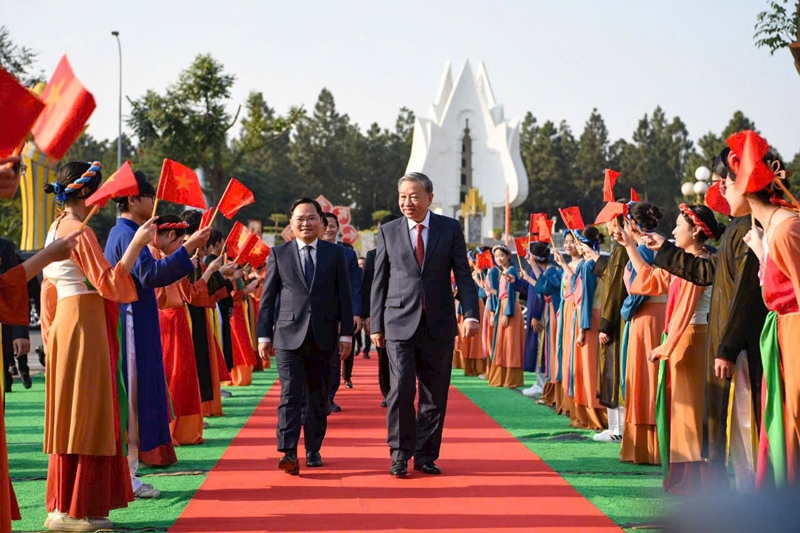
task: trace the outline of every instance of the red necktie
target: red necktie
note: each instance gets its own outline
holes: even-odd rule
[[[415,252],[416,259],[421,269],[424,261],[424,253],[425,255],[424,247],[424,243],[423,239],[422,234],[424,227],[422,224],[417,224],[416,228],[417,230],[417,234]]]

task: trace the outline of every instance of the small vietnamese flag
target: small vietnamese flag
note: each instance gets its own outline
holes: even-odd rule
[[[573,207],[563,208],[559,208],[559,212],[568,230],[581,230],[585,228],[585,225],[578,207],[574,205]]]
[[[31,130],[37,146],[45,153],[55,160],[60,160],[81,134],[96,105],[94,97],[84,87],[74,74],[65,54],[60,61],[52,77],[48,83],[41,97],[45,107]]]
[[[604,179],[603,198],[605,202],[614,202],[614,186],[617,180],[620,175],[620,172],[610,169],[605,169],[604,174]]]
[[[728,160],[729,165],[736,177],[734,188],[741,193],[752,193],[762,190],[775,179],[775,175],[767,165],[762,160],[769,150],[769,143],[754,131],[748,130],[731,135],[726,142],[731,150]]]
[[[238,254],[233,258],[238,265],[243,266],[249,261],[251,252],[258,242],[261,240],[259,236],[246,229],[246,237],[243,244],[240,237]]]
[[[550,243],[552,239],[552,234],[555,222],[554,220],[550,220],[545,216],[538,220],[538,242]]]
[[[518,256],[523,258],[527,256],[527,254],[529,239],[526,237],[518,237],[513,239],[516,250]]]
[[[247,262],[251,264],[256,269],[261,268],[266,262],[271,250],[269,246],[260,239],[257,239],[252,249],[249,254]]]
[[[549,242],[551,236],[546,213],[534,213],[530,215],[529,230],[529,234],[535,236],[534,241],[541,242]]]
[[[493,256],[491,250],[486,250],[477,256],[477,268],[481,270],[487,269],[491,269],[494,265]]]
[[[254,194],[240,182],[232,177],[220,200],[217,208],[220,213],[230,220],[235,216],[240,209],[255,202]]]
[[[625,216],[627,213],[627,205],[619,202],[608,202],[598,215],[594,223],[595,225],[609,222],[619,216]]]
[[[641,202],[640,198],[638,194],[632,186],[631,188],[630,197],[630,201],[633,202]]]
[[[199,229],[201,230],[209,226],[210,226],[212,220],[214,215],[215,209],[208,209],[203,213],[200,224]]]
[[[97,205],[101,208],[105,206],[110,199],[133,196],[139,196],[139,189],[137,181],[131,166],[130,161],[127,161],[99,187],[97,191],[88,197],[84,205],[91,206]]]
[[[197,174],[189,167],[165,158],[163,162],[156,198],[174,203],[201,209],[207,208],[203,192]]]
[[[18,82],[12,75],[0,67],[0,116],[3,120],[3,124],[0,130],[0,158],[6,158],[21,146],[45,106],[36,96]]]
[[[707,206],[715,212],[731,216],[731,208],[725,197],[720,190],[720,181],[716,181],[708,190],[705,197],[705,202]]]
[[[248,235],[251,233],[244,225],[237,221],[234,225],[226,240],[225,247],[229,256],[235,258],[240,255],[241,250],[247,243]]]

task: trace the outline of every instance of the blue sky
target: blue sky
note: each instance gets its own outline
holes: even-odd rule
[[[365,129],[371,122],[392,127],[399,108],[406,105],[424,117],[435,94],[446,60],[458,71],[466,59],[485,62],[497,100],[505,106],[506,117],[521,116],[529,110],[540,120],[566,120],[578,136],[593,107],[600,109],[613,138],[630,138],[640,118],[658,105],[684,120],[693,140],[710,130],[720,133],[735,110],[742,110],[786,159],[800,151],[800,81],[787,50],[773,56],[753,44],[755,15],[767,5],[766,0],[593,1],[517,0],[291,1],[197,0],[190,2],[143,0],[125,3],[106,0],[73,0],[69,2],[0,0],[0,20],[10,28],[13,40],[40,51],[40,65],[49,76],[61,55],[67,52],[77,74],[95,95],[98,104],[89,132],[101,138],[117,136],[117,48],[111,30],[122,32],[124,94],[135,98],[148,89],[162,91],[199,52],[210,52],[237,76],[231,105],[243,103],[249,90],[260,90],[279,113],[300,102],[311,109],[322,86],[332,90],[339,108]]]

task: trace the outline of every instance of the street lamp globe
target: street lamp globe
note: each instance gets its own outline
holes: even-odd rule
[[[711,176],[711,172],[706,166],[701,166],[696,169],[695,175],[696,179],[702,182],[705,182],[709,180]]]
[[[684,196],[688,196],[692,195],[694,191],[694,187],[692,183],[691,182],[687,182],[681,185],[681,192]]]
[[[697,181],[693,186],[693,190],[695,194],[700,195],[704,195],[708,190],[708,186],[706,182],[704,181]]]

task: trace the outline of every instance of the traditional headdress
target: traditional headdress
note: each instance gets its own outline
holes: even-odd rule
[[[190,225],[186,222],[182,221],[183,222],[178,222],[159,224],[157,226],[157,231],[180,230],[186,230]]]
[[[102,164],[99,161],[89,162],[90,168],[80,176],[81,177],[74,182],[64,186],[57,182],[52,182],[51,184],[55,197],[56,203],[63,206],[67,200],[67,196],[81,189],[96,176],[97,172],[102,168]]]
[[[694,226],[699,228],[708,238],[713,238],[715,237],[714,233],[700,218],[691,208],[684,203],[681,203],[679,207],[681,213],[688,218],[692,222]]]

